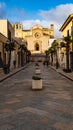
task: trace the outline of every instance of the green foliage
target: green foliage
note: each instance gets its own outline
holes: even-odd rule
[[[61,49],[63,47],[66,47],[65,43],[63,42],[61,42],[60,45]]]
[[[45,50],[46,57],[47,56],[49,55],[49,51],[47,50]]]
[[[20,49],[26,51],[27,51],[27,47],[23,44],[21,44],[19,48]]]
[[[41,80],[41,77],[35,76],[33,76],[32,79],[37,80]]]
[[[58,47],[59,44],[55,41],[52,43],[52,47]]]
[[[55,41],[57,40],[54,40],[53,44],[52,42],[52,45],[48,50],[49,53],[53,53],[56,52],[57,49],[59,45],[60,44]]]
[[[13,42],[9,42],[11,43],[5,43],[5,47],[6,51],[11,51],[15,50],[15,43]]]
[[[39,66],[38,61],[37,63],[36,61],[35,66]]]
[[[70,44],[72,42],[71,37],[72,36],[66,36],[65,38],[64,36],[64,41]]]
[[[52,44],[52,48],[53,48],[55,52],[56,50],[59,45],[56,41],[56,39]]]
[[[55,51],[56,50],[52,47],[50,47],[48,51],[50,52],[48,53],[54,53]]]
[[[65,43],[66,41],[65,45],[66,49],[70,49],[70,45],[73,40],[72,41],[71,36],[67,36],[65,37],[64,38]]]
[[[28,56],[32,55],[31,54],[30,50],[27,50]]]

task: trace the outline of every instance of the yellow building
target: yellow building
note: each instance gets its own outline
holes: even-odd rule
[[[65,37],[69,36],[67,35],[71,36],[71,39],[73,39],[73,14],[70,14],[66,20],[61,27],[59,31],[63,32],[62,33],[62,36]],[[70,47],[69,54],[70,54],[69,59],[69,63],[71,68],[73,68],[73,42],[70,43]],[[62,54],[63,52],[64,61],[66,61],[66,47],[63,47],[62,45]],[[65,64],[66,64],[66,63],[65,62]]]
[[[61,27],[60,30],[62,32],[62,36],[65,37],[69,34],[69,36],[73,37],[73,14],[70,14],[66,20]],[[71,48],[70,48],[72,51],[72,42],[71,44]]]
[[[61,27],[60,30],[62,32],[62,36],[67,36],[67,35],[68,30],[70,35],[71,35],[72,29],[73,24],[72,26],[73,22],[72,24],[73,20],[73,14],[70,14],[66,20]]]
[[[2,59],[2,61],[6,63],[6,56],[4,52],[4,43],[6,42],[7,38],[8,37],[5,37],[1,32],[0,35],[0,55]]]
[[[10,22],[6,19],[4,20],[5,19],[0,19],[0,32],[11,41],[13,38],[14,40],[14,30]]]
[[[30,49],[32,55],[33,54],[37,54],[38,52],[38,54],[46,52],[44,51],[47,50],[49,46],[49,39],[54,38],[54,25],[52,24],[50,25],[50,29],[46,28],[41,27],[43,26],[37,25],[33,26],[31,29],[27,30],[23,30],[23,28],[22,24],[18,23],[14,23],[16,24],[12,24],[15,30],[15,37],[20,38],[21,38],[25,41],[27,41],[27,47],[29,51]]]
[[[5,19],[0,19],[0,47],[1,55],[3,59],[4,64],[8,64],[8,53],[5,49],[4,47],[7,40],[9,40],[11,42],[13,40],[15,36],[14,35],[14,29],[11,24],[7,19],[3,20]],[[13,61],[15,58],[15,54],[16,52],[15,51],[11,53],[11,69],[13,66]]]

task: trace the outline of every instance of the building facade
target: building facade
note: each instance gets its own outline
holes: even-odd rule
[[[14,40],[15,35],[14,37],[14,30],[10,22],[6,19],[4,20],[0,19],[0,32],[11,41],[13,38]]]
[[[8,37],[5,37],[1,32],[0,35],[0,68],[2,68],[4,66],[1,64],[6,63],[6,56],[4,52],[4,43],[6,42],[7,38]]]
[[[72,39],[73,37],[73,14],[70,14],[61,27],[60,30],[62,32],[62,36],[65,37],[69,34],[69,37],[70,35]],[[70,50],[71,48],[71,51],[73,51],[72,44],[72,42],[70,46],[71,46]]]
[[[20,38],[22,38],[27,44],[28,51],[29,49],[31,52],[31,54],[41,54],[45,52],[45,50],[47,50],[49,46],[49,39],[54,38],[54,25],[52,24],[50,25],[50,29],[46,28],[41,27],[43,26],[37,25],[33,26],[30,30],[23,30],[23,28],[22,24],[18,23],[14,23],[16,24],[12,24],[15,30],[15,37]]]
[[[0,47],[1,55],[3,60],[3,64],[8,64],[8,53],[5,49],[5,44],[9,39],[9,42],[13,42],[11,41],[13,40],[15,36],[14,35],[14,29],[11,24],[7,19],[3,20],[4,19],[0,19]],[[14,50],[11,54],[11,68],[13,68],[13,61],[15,58],[15,52]]]
[[[73,15],[73,14],[70,14],[65,21],[61,27],[60,30],[62,32],[62,36],[65,37],[70,36],[72,40],[72,42],[69,43],[69,47],[70,45],[69,50],[69,63],[70,69],[71,67],[73,71]],[[61,51],[63,56],[64,66],[65,68],[66,66],[66,55],[67,51],[66,53],[66,47],[61,45],[62,46]],[[63,43],[63,42],[62,41],[62,43]]]

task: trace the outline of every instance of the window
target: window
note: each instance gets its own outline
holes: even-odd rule
[[[21,25],[19,25],[19,29],[21,29]]]
[[[18,24],[16,24],[16,29],[18,29]]]
[[[69,30],[67,30],[67,36],[69,36]]]
[[[40,38],[40,33],[37,32],[33,35],[35,35],[35,38]]]

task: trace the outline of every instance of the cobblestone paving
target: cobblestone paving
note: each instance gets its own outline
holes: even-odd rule
[[[41,73],[43,80],[43,89],[41,90],[33,90],[31,89],[32,83],[32,77],[34,73],[34,64],[31,64],[30,66],[2,82],[1,84],[0,82],[0,130],[73,130],[73,82],[70,81],[66,79],[59,74],[55,71],[48,67],[44,67],[44,66],[40,64],[42,75]]]

